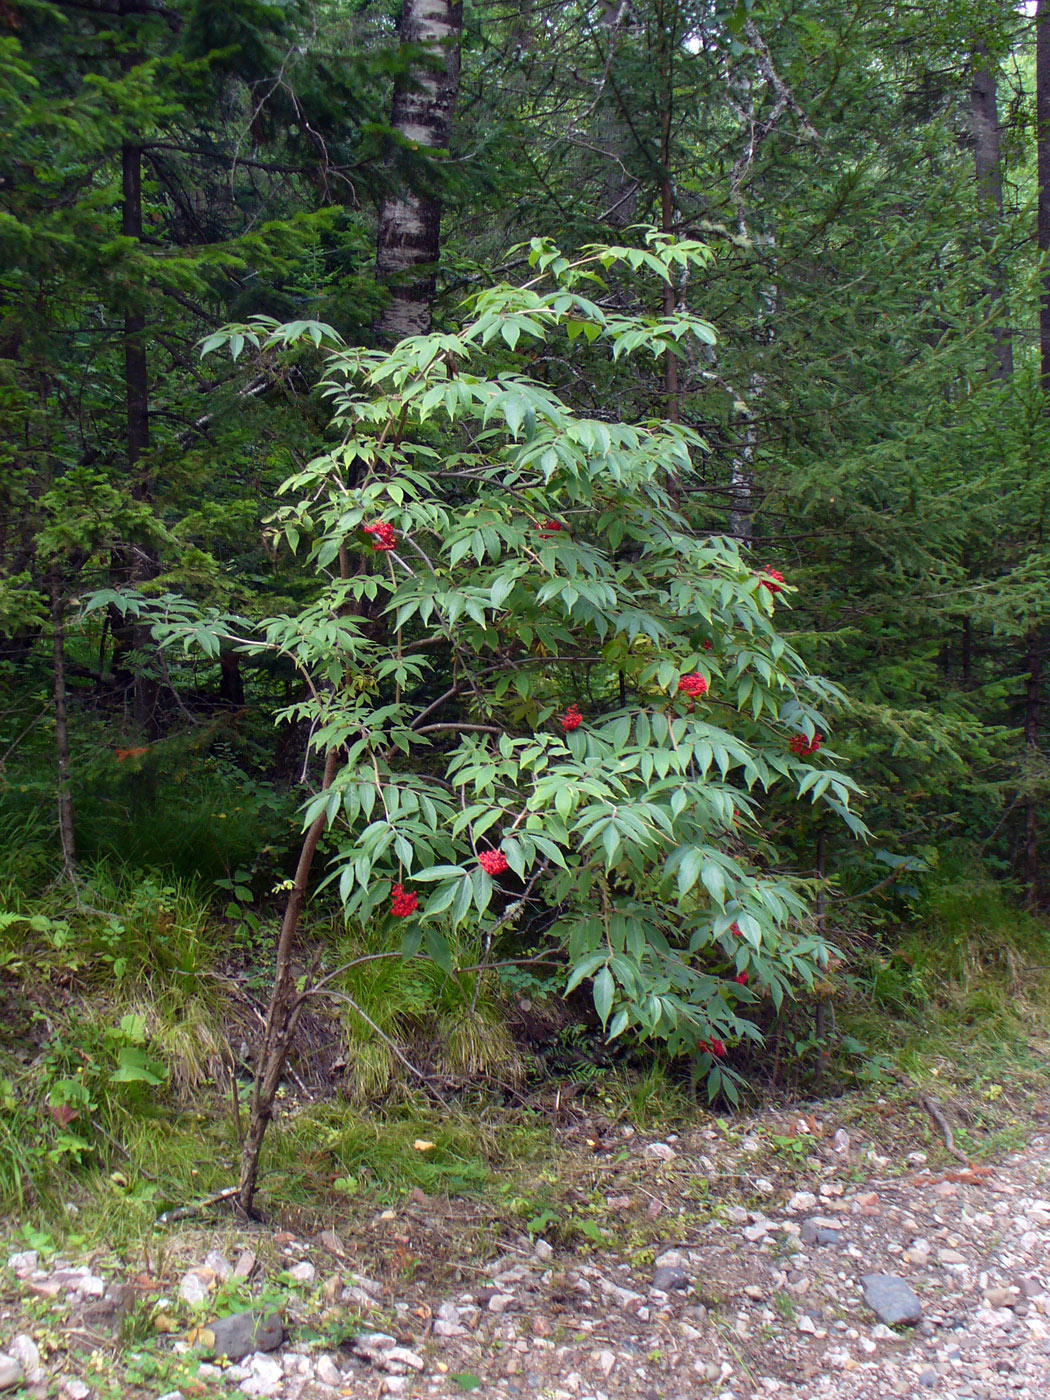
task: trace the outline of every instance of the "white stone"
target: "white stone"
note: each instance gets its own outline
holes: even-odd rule
[[[271,1356],[263,1353],[255,1353],[246,1359],[250,1370],[250,1376],[240,1384],[244,1395],[263,1397],[274,1395],[281,1383],[284,1375],[281,1363]]]
[[[60,1389],[60,1394],[70,1400],[88,1400],[91,1394],[90,1388],[82,1381],[76,1378],[64,1381]]]
[[[644,1155],[650,1159],[662,1162],[667,1162],[675,1158],[677,1154],[674,1149],[664,1142],[654,1142],[647,1145]]]
[[[551,1245],[544,1239],[540,1238],[536,1240],[534,1247],[534,1255],[542,1262],[547,1262],[553,1257],[554,1251]]]
[[[6,1390],[21,1384],[24,1378],[21,1366],[13,1356],[0,1352],[0,1390]]]
[[[204,1266],[212,1270],[220,1281],[225,1281],[229,1279],[233,1272],[231,1265],[224,1255],[219,1250],[212,1250],[205,1256]]]
[[[387,1357],[390,1362],[399,1364],[417,1371],[423,1371],[425,1362],[416,1353],[402,1346],[396,1346],[387,1351]]]
[[[595,1358],[602,1372],[603,1376],[608,1377],[617,1363],[615,1353],[610,1350],[605,1349],[598,1352]]]
[[[178,1292],[179,1298],[190,1306],[196,1306],[204,1302],[208,1295],[208,1287],[203,1278],[197,1273],[190,1271],[184,1275],[179,1285]]]
[[[26,1277],[37,1268],[39,1258],[38,1251],[30,1250],[11,1254],[8,1258],[7,1266],[15,1272],[18,1277]]]
[[[81,1279],[78,1285],[78,1291],[85,1296],[96,1297],[102,1297],[106,1290],[106,1285],[103,1279],[89,1274]]]
[[[173,1390],[175,1391],[170,1391],[159,1397],[158,1400],[184,1400],[183,1393],[179,1390]]]
[[[39,1350],[32,1338],[26,1334],[21,1333],[14,1336],[8,1348],[8,1352],[20,1365],[27,1382],[34,1384],[43,1379],[44,1372],[41,1366]]]
[[[773,1221],[763,1220],[759,1220],[753,1224],[744,1228],[742,1232],[745,1239],[753,1243],[763,1238],[774,1226]]]
[[[288,1275],[295,1283],[308,1284],[313,1283],[316,1277],[316,1267],[308,1261],[301,1261],[288,1270]]]
[[[343,1380],[342,1373],[331,1356],[322,1355],[317,1362],[316,1369],[317,1378],[324,1384],[334,1387],[340,1386]]]
[[[793,1214],[813,1210],[817,1204],[817,1196],[807,1191],[797,1191],[788,1201],[785,1208],[788,1212]]]

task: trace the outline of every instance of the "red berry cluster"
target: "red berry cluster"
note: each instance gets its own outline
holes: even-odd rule
[[[491,850],[478,853],[478,863],[485,872],[492,876],[498,875],[508,869],[508,861],[501,850]]]
[[[737,922],[735,920],[730,926],[729,931],[732,935],[738,938],[742,938],[743,936],[742,932]]]
[[[794,734],[789,742],[790,751],[797,756],[804,757],[812,755],[819,750],[823,741],[823,736],[817,732],[810,741],[804,734]]]
[[[749,974],[746,972],[740,972],[733,979],[735,983],[745,986],[749,984]]]
[[[782,591],[780,585],[785,582],[784,575],[779,571],[775,569],[764,569],[758,586],[766,588],[772,594],[776,594]]]
[[[682,676],[678,683],[678,691],[695,699],[703,696],[708,690],[708,681],[696,671]]]
[[[573,703],[566,710],[559,718],[559,723],[566,732],[570,732],[577,729],[581,726],[583,718],[581,713],[577,704]]]
[[[395,917],[402,918],[410,916],[417,911],[419,902],[418,893],[406,891],[401,883],[396,883],[392,889],[390,914]]]
[[[713,1037],[710,1041],[700,1041],[698,1047],[700,1051],[708,1053],[718,1059],[724,1058],[726,1054],[726,1047],[723,1041]]]
[[[539,538],[546,539],[554,538],[565,529],[564,524],[556,519],[548,519],[541,524],[538,528]]]
[[[380,521],[370,523],[363,526],[363,531],[373,536],[373,550],[384,552],[392,551],[396,547],[397,537],[395,530],[389,523]]]

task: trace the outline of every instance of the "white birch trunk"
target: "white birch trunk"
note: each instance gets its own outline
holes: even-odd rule
[[[403,0],[399,26],[400,41],[426,49],[426,60],[414,64],[394,88],[391,124],[400,141],[433,153],[446,149],[459,86],[462,4],[441,0]],[[390,288],[391,299],[376,327],[383,338],[393,341],[409,335],[426,333],[430,328],[435,284],[435,266],[439,255],[441,207],[437,195],[402,182],[381,200],[377,239],[377,274]]]

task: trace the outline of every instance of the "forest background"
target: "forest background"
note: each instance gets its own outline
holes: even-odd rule
[[[0,973],[10,1010],[0,1037],[0,1115],[11,1200],[146,1149],[131,1124],[153,1104],[232,1100],[242,1156],[239,1202],[251,1210],[263,1135],[290,1074],[371,1104],[428,1089],[516,1093],[527,1079],[524,1044],[571,1047],[578,1063],[629,1061],[735,1100],[744,1082],[804,1085],[889,1073],[909,1021],[1041,1053],[1050,972],[1045,851],[1050,332],[1050,15],[988,0],[938,6],[856,3],[423,4],[0,0],[0,826]],[[252,1083],[244,1129],[238,1080]]]

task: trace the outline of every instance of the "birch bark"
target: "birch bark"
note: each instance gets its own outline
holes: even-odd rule
[[[399,142],[428,152],[446,150],[459,87],[462,4],[457,0],[403,0],[399,29],[401,44],[416,46],[424,53],[395,84],[391,123]],[[380,204],[377,243],[377,274],[390,289],[390,300],[376,327],[383,340],[395,341],[409,335],[426,333],[430,329],[435,285],[435,271],[440,249],[441,204],[437,195],[402,179]]]

